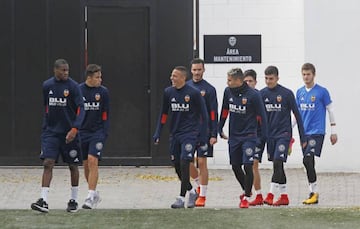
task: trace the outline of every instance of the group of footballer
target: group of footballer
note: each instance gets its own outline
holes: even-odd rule
[[[320,157],[326,129],[326,111],[329,115],[331,130],[330,140],[333,145],[337,142],[337,135],[335,131],[335,122],[332,102],[327,89],[314,82],[316,71],[313,64],[307,62],[300,68],[305,86],[298,89],[296,95],[278,83],[279,72],[276,66],[269,66],[264,70],[266,87],[259,91],[255,89],[257,79],[256,72],[251,69],[244,72],[239,68],[230,69],[227,74],[227,86],[224,91],[220,115],[219,116],[216,89],[203,78],[205,66],[203,59],[196,58],[191,61],[192,79],[187,80],[187,68],[179,65],[173,69],[170,78],[172,85],[164,90],[161,110],[153,138],[155,143],[159,145],[161,132],[170,112],[170,156],[181,183],[180,194],[170,208],[185,208],[185,195],[188,194],[187,208],[205,207],[208,181],[207,157],[213,157],[213,147],[217,142],[217,136],[228,140],[230,164],[241,189],[239,208],[266,204],[276,206],[289,204],[284,166],[293,144],[292,129],[297,123],[303,156],[303,163],[306,169],[309,186],[309,197],[302,202],[305,204],[317,204],[319,198],[315,165],[315,156]],[[108,89],[101,85],[102,80],[101,67],[95,64],[87,65],[84,82],[79,84],[69,77],[69,65],[65,59],[57,59],[54,64],[54,76],[43,82],[43,96],[44,114],[41,138],[41,157],[44,168],[42,178],[41,197],[30,206],[34,210],[46,213],[50,210],[47,201],[54,166],[60,156],[69,166],[71,178],[71,195],[67,208],[68,212],[78,212],[78,196],[79,174],[78,165],[84,163],[84,172],[88,185],[88,194],[82,207],[86,209],[94,209],[101,200],[100,196],[96,189],[98,178],[98,164],[108,134],[109,120],[109,96]],[[272,161],[273,167],[270,189],[264,199],[262,194],[259,168],[266,144],[268,160]],[[229,115],[229,135],[223,133],[223,127]],[[196,188],[191,185],[190,176],[196,182]],[[255,198],[251,199],[254,186]]]
[[[328,112],[330,121],[331,131],[330,140],[332,145],[337,142],[336,126],[332,102],[328,90],[315,82],[316,69],[312,63],[304,63],[300,70],[305,85],[297,90],[296,95],[289,89],[279,84],[279,72],[277,66],[269,66],[264,70],[266,87],[260,90],[254,89],[257,82],[257,74],[252,68],[244,72],[239,68],[233,68],[227,72],[227,86],[224,91],[220,115],[218,115],[218,102],[215,88],[202,77],[205,71],[205,64],[202,59],[196,58],[191,61],[191,69],[192,79],[187,80],[187,68],[183,66],[178,66],[173,69],[170,78],[172,85],[164,89],[162,104],[156,130],[153,136],[154,143],[159,145],[161,131],[170,115],[170,145],[169,152],[176,172],[181,182],[180,193],[170,208],[185,208],[185,195],[188,193],[187,208],[205,207],[208,181],[207,157],[213,157],[213,147],[217,142],[217,135],[228,141],[229,157],[233,172],[242,189],[240,196],[239,208],[266,204],[274,206],[289,205],[284,164],[290,154],[294,140],[292,133],[293,126],[297,125],[303,157],[303,164],[306,170],[309,187],[309,197],[304,200],[302,204],[317,204],[319,199],[315,166],[315,156],[320,157],[324,139],[326,126],[326,113]],[[268,159],[273,165],[273,171],[270,185],[270,189],[265,198],[262,193],[259,166],[266,145]],[[223,127],[229,115],[229,131],[228,135],[223,132]],[[196,187],[192,186],[190,176],[195,181]],[[253,187],[255,193],[252,199]]]

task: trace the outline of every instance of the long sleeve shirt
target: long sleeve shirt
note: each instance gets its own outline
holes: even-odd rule
[[[55,133],[61,134],[65,134],[72,128],[80,128],[84,118],[84,106],[82,94],[79,88],[78,83],[69,77],[67,80],[58,80],[54,77],[47,79],[43,84],[43,102],[44,108],[43,131],[49,131]]]
[[[267,121],[264,106],[258,92],[251,88],[245,83],[241,87],[233,88],[226,87],[224,91],[223,101],[220,118],[219,125],[219,133],[221,134],[223,131],[223,127],[229,113],[229,141],[237,141],[244,137],[254,136],[255,137],[257,136],[258,122],[259,116],[261,119],[261,136],[258,136],[266,141],[267,137]]]
[[[153,136],[154,140],[159,139],[163,125],[166,123],[169,112],[171,112],[170,131],[171,135],[176,136],[185,137],[190,135],[193,136],[198,136],[199,141],[206,142],[208,137],[205,130],[207,128],[208,118],[207,110],[203,98],[198,90],[190,86],[185,84],[182,88],[178,89],[174,87],[169,87],[164,90],[162,105],[160,115],[157,124],[156,130]]]
[[[267,118],[269,131],[268,136],[273,138],[284,137],[288,136],[292,137],[292,133],[291,112],[293,113],[297,121],[298,125],[299,134],[301,142],[305,142],[304,133],[304,129],[303,124],[296,102],[295,97],[292,91],[278,84],[273,88],[264,87],[260,92],[266,108]]]
[[[109,93],[107,88],[103,86],[95,87],[89,87],[84,83],[80,83],[80,89],[83,95],[84,99],[84,104],[85,116],[84,120],[80,129],[81,133],[91,133],[101,131],[105,138],[108,134],[109,124]]]
[[[216,90],[211,84],[206,81],[206,80],[202,79],[201,81],[197,82],[195,82],[192,80],[187,81],[187,84],[196,88],[199,90],[202,96],[205,100],[205,102],[207,110],[209,117],[209,121],[208,125],[209,133],[210,137],[217,137],[217,133],[218,113],[218,104]]]

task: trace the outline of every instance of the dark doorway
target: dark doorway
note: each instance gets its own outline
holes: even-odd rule
[[[150,64],[149,60],[150,34],[150,19],[149,8],[145,6],[128,7],[112,6],[90,6],[86,6],[87,12],[87,43],[88,63],[93,63],[100,64],[103,69],[103,81],[110,91],[110,120],[111,124],[109,138],[106,145],[106,153],[103,158],[105,162],[109,158],[113,163],[119,159],[151,159],[150,148],[150,104]]]
[[[77,82],[82,82],[86,63],[97,63],[103,67],[104,85],[109,88],[111,103],[111,122],[110,133],[101,165],[169,165],[168,144],[168,128],[164,128],[161,145],[155,146],[150,139],[155,128],[164,88],[169,85],[169,74],[175,65],[188,65],[193,56],[193,0],[78,0],[63,0],[59,1],[49,0],[32,1],[22,0],[0,0],[0,28],[2,32],[0,39],[0,60],[4,73],[3,88],[0,94],[0,105],[3,109],[0,125],[3,130],[0,134],[1,143],[5,148],[0,153],[0,165],[41,165],[39,158],[41,126],[43,111],[41,88],[42,82],[52,76],[53,62],[58,58],[65,58],[70,64],[70,74]],[[86,30],[87,37],[83,36]]]

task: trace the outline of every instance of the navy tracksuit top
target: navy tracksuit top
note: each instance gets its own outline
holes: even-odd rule
[[[48,131],[59,134],[66,134],[71,128],[75,128],[79,129],[81,125],[84,118],[84,106],[82,94],[79,88],[78,83],[69,77],[67,80],[59,80],[54,77],[47,79],[43,84],[43,102],[45,109],[44,117],[43,122],[43,131]]]
[[[261,119],[261,136],[258,136],[259,137],[266,141],[267,135],[267,126],[265,110],[259,93],[255,90],[251,88],[245,83],[243,83],[242,86],[235,88],[225,88],[224,93],[219,124],[219,133],[223,133],[223,127],[229,113],[229,141],[236,141],[240,140],[244,137],[257,136],[258,120]]]
[[[184,137],[188,136],[193,137],[198,137],[199,141],[204,142],[208,142],[208,137],[206,133],[208,118],[207,110],[203,98],[198,90],[186,84],[182,88],[178,89],[174,87],[167,87],[164,91],[162,105],[159,120],[158,119],[156,130],[153,137],[155,140],[160,138],[160,134],[163,126],[166,123],[169,111],[171,112],[170,131],[171,135],[175,136]]]
[[[266,108],[269,131],[268,136],[272,138],[276,138],[289,136],[292,137],[292,133],[291,112],[292,111],[297,121],[300,138],[302,143],[305,141],[304,136],[304,129],[303,124],[296,102],[295,97],[292,91],[278,84],[274,88],[270,88],[266,87],[260,91],[264,104]]]
[[[93,87],[89,87],[84,83],[80,83],[80,89],[82,93],[84,100],[85,117],[83,122],[81,128],[80,127],[81,134],[92,133],[100,131],[105,137],[108,135],[109,123],[109,95],[108,90],[105,86]]]
[[[199,90],[205,101],[206,106],[209,118],[209,125],[208,123],[209,133],[210,137],[217,137],[217,133],[218,113],[218,104],[216,90],[211,84],[206,81],[206,80],[202,79],[202,80],[198,82],[194,82],[193,80],[189,80],[188,79],[187,84],[194,87]]]

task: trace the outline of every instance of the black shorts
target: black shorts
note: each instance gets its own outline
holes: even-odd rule
[[[105,138],[103,134],[91,133],[81,133],[81,149],[83,157],[83,160],[87,160],[89,154],[101,160],[102,153],[104,146],[105,142]]]
[[[303,148],[303,156],[312,155],[314,155],[320,158],[322,149],[324,139],[324,135],[318,134],[316,135],[307,135],[306,138],[307,144],[305,148],[304,150]]]
[[[194,153],[197,145],[197,141],[196,137],[177,137],[174,136],[170,137],[170,151],[169,149],[170,156],[172,161],[175,162],[182,160],[186,160],[193,161],[194,157]]]
[[[229,141],[229,152],[230,164],[233,165],[253,164],[253,156],[255,152],[256,142],[256,138],[250,137],[252,138],[245,138],[242,140],[235,142]]]
[[[209,142],[205,144],[198,144],[196,148],[196,151],[197,157],[213,157],[213,147]]]
[[[270,161],[279,160],[285,162],[287,161],[288,153],[291,137],[283,137],[281,138],[269,138],[267,142],[267,148],[268,160]]]
[[[62,158],[63,162],[70,164],[82,164],[82,158],[79,141],[78,136],[71,142],[67,144],[65,141],[66,135],[53,133],[49,132],[43,132],[41,138],[41,150],[40,159],[54,159],[57,163],[60,155]]]

